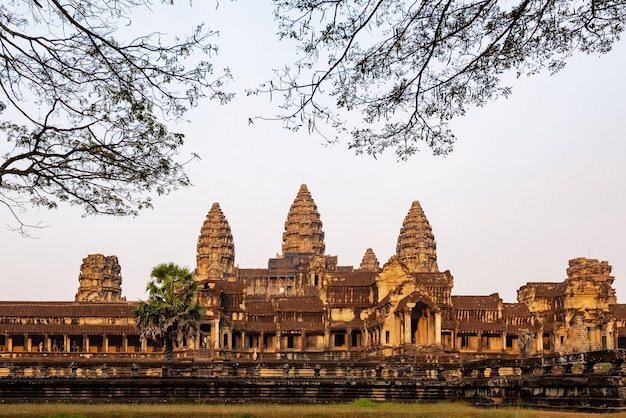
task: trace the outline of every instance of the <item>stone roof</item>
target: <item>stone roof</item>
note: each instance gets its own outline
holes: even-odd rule
[[[261,277],[266,279],[269,275],[269,272],[267,268],[237,268],[237,274],[240,279],[255,278]]]
[[[134,325],[127,325],[77,324],[63,324],[59,323],[45,324],[40,323],[36,324],[8,323],[4,323],[0,322],[0,333],[12,333],[45,334],[52,335],[56,334],[63,335],[65,334],[72,335],[93,334],[98,335],[119,335],[123,334],[132,335],[139,335],[140,331],[138,327]]]
[[[503,303],[503,313],[504,317],[529,317],[530,313],[527,306],[522,303]]]
[[[521,288],[529,287],[534,289],[536,298],[537,297],[552,298],[564,295],[566,284],[565,282],[530,282]]]
[[[328,286],[359,286],[366,287],[373,286],[375,282],[376,272],[366,271],[361,271],[341,272],[333,271],[328,276]]]
[[[323,305],[321,299],[318,297],[308,297],[304,296],[302,297],[287,297],[277,298],[276,301],[277,302],[276,311],[283,312],[323,312]]]
[[[449,287],[448,278],[445,273],[436,272],[432,273],[425,273],[413,273],[412,276],[417,283],[428,286],[434,286]]]
[[[497,310],[499,307],[500,298],[497,292],[488,296],[451,296],[452,304],[455,309],[462,310]]]
[[[609,309],[611,313],[611,314],[615,319],[619,319],[623,320],[626,319],[626,304],[613,304],[615,305],[610,305]]]
[[[264,316],[270,316],[275,314],[274,306],[271,301],[250,301],[246,300],[246,310],[249,315]]]
[[[91,317],[131,317],[138,302],[0,302],[0,317],[43,318]]]

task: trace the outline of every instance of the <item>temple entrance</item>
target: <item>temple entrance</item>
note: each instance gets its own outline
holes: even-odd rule
[[[412,309],[411,316],[411,342],[416,345],[426,345],[432,343],[433,339],[433,331],[429,325],[430,319],[430,307],[421,301],[415,304],[417,305]]]

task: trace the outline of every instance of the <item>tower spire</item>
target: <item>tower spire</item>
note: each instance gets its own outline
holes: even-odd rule
[[[213,203],[202,226],[197,246],[197,266],[194,278],[199,281],[226,279],[232,275],[233,271],[235,255],[234,245],[232,233],[229,224],[218,203]]]
[[[290,208],[285,225],[282,248],[283,255],[289,253],[311,253],[317,255],[324,255],[325,250],[324,237],[320,215],[308,189],[306,184],[302,184],[296,198]]]
[[[418,201],[414,201],[409,211],[404,220],[398,239],[396,251],[398,257],[412,272],[438,272],[436,249],[436,242],[430,225]]]

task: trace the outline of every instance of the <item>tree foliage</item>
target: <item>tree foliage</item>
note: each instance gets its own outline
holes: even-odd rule
[[[232,97],[222,90],[223,79],[228,73],[212,79],[212,64],[196,58],[197,53],[210,54],[217,49],[209,40],[215,33],[198,26],[188,37],[171,39],[159,33],[128,36],[133,10],[150,6],[149,0],[67,0],[11,0],[0,3],[0,118],[0,130],[4,140],[0,145],[0,200],[13,214],[21,231],[26,231],[20,213],[31,205],[54,209],[61,202],[82,206],[87,214],[135,215],[141,208],[151,207],[150,193],[162,194],[190,184],[183,165],[196,155],[179,159],[177,155],[183,143],[183,135],[170,131],[166,123],[180,119],[203,98],[207,97],[226,102]]]
[[[197,297],[198,286],[189,270],[172,263],[158,265],[153,268],[151,274],[153,280],[148,283],[147,288],[149,295],[147,301],[140,302],[134,313],[142,337],[148,338],[159,343],[165,343],[165,350],[166,360],[172,360],[172,350],[175,343],[180,346],[186,341],[193,341],[197,338],[199,331],[199,322],[204,316],[204,308],[199,303]]]
[[[400,159],[405,159],[426,145],[436,154],[446,154],[452,150],[456,138],[448,125],[451,119],[464,113],[469,106],[482,106],[489,100],[510,94],[510,88],[502,83],[502,74],[531,75],[546,69],[553,73],[559,71],[574,52],[603,53],[609,51],[624,29],[626,3],[622,0],[474,0],[405,1],[386,0],[274,0],[276,18],[280,25],[279,37],[296,41],[302,55],[292,64],[276,72],[276,78],[255,92],[283,93],[283,118],[288,128],[317,130],[320,122],[330,123],[341,134],[350,130],[350,147],[358,153],[377,155],[391,147]],[[361,122],[348,121],[351,112],[362,116]]]

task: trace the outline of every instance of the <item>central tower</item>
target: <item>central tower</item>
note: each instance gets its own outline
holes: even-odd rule
[[[290,208],[285,225],[285,231],[282,238],[283,242],[282,247],[283,256],[290,253],[298,253],[311,254],[323,256],[325,251],[324,236],[322,229],[322,224],[317,207],[311,196],[305,184],[302,184],[296,198]]]
[[[409,211],[404,220],[398,239],[396,251],[398,257],[412,272],[421,273],[433,273],[438,272],[436,248],[436,244],[431,227],[418,201],[414,201]]]

